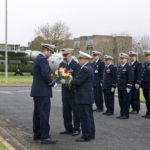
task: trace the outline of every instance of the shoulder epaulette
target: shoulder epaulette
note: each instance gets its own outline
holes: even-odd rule
[[[127,85],[132,87],[132,84],[127,84]]]

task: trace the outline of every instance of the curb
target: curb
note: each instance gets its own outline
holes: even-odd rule
[[[11,145],[5,140],[0,136],[0,142],[9,150],[17,150],[13,147],[11,146],[13,145]]]
[[[4,146],[5,144],[5,148],[6,147],[10,150],[27,150],[27,148],[26,148],[20,143],[19,142],[19,141],[10,135],[4,128],[0,127],[0,133],[1,137],[0,135],[0,141],[1,141]]]
[[[0,84],[0,87],[31,87],[33,85],[31,84]]]
[[[33,85],[31,84],[0,84],[0,87],[31,87]],[[58,87],[61,87],[61,84],[58,84]]]

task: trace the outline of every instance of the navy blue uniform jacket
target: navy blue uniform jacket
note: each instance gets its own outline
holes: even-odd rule
[[[99,58],[98,62],[94,62],[91,64],[93,68],[94,72],[94,81],[93,82],[94,86],[99,86],[101,82],[102,84],[103,80],[103,76],[105,67],[105,63],[101,60]]]
[[[145,62],[147,63],[144,63],[144,67],[142,72],[141,81],[141,87],[144,89],[148,89],[150,84],[150,61],[149,63]]]
[[[133,78],[133,72],[131,67],[127,62],[123,68],[121,65],[118,67],[117,74],[117,82],[118,90],[126,90],[126,88],[130,88],[131,89],[132,88]]]
[[[140,62],[136,61],[132,64],[130,64],[132,68],[133,72],[133,84],[140,84],[141,77],[142,71],[142,64]]]
[[[93,104],[94,100],[93,89],[93,70],[90,63],[88,63],[82,68],[81,69],[77,77],[70,82],[72,83],[70,84],[75,85],[76,89],[75,87],[75,93],[76,99],[75,97],[76,104]]]
[[[103,88],[104,89],[111,89],[113,86],[115,88],[116,87],[117,75],[117,69],[112,63],[111,65],[107,67],[106,65],[104,72]]]
[[[52,97],[52,91],[53,81],[51,77],[51,73],[49,64],[47,59],[41,54],[39,54],[36,58],[33,65],[33,82],[31,90],[31,96],[34,97],[43,96],[48,97]]]

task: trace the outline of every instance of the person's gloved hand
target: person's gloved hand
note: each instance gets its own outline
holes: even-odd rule
[[[115,90],[115,88],[113,86],[111,89],[111,92],[114,92]]]
[[[130,93],[131,89],[130,88],[126,88],[127,93]]]
[[[138,90],[140,86],[139,84],[135,84],[135,88]]]
[[[100,83],[101,88],[102,87],[102,83]]]
[[[65,84],[66,83],[65,79],[61,79],[60,82],[61,84]]]
[[[57,85],[56,81],[53,87],[56,88],[58,84]]]

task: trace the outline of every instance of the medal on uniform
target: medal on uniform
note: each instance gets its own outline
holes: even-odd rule
[[[146,68],[150,69],[150,65]]]
[[[71,69],[70,68],[69,73],[71,73],[75,70]]]
[[[98,73],[98,70],[95,70],[95,73]]]
[[[107,69],[106,72],[109,73],[110,73],[110,69]]]
[[[98,73],[98,65],[96,65],[96,68],[95,73]]]
[[[126,72],[128,70],[125,68],[121,71]]]

